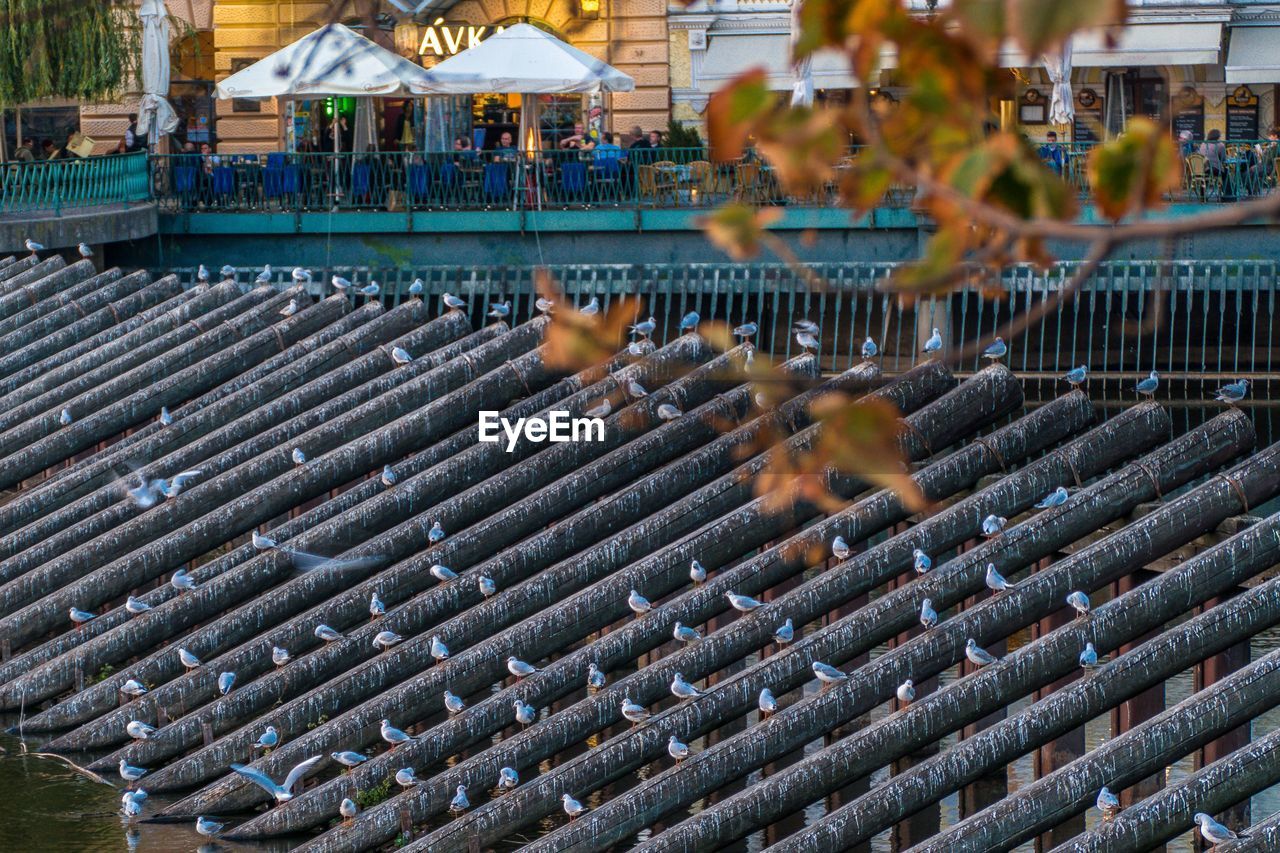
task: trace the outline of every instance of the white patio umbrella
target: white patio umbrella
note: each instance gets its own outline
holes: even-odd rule
[[[163,0],[142,0],[139,13],[143,31],[141,72],[143,96],[141,100],[136,130],[147,135],[150,146],[155,147],[160,132],[171,133],[178,125],[178,118],[167,98],[170,82],[169,25]]]
[[[801,0],[792,0],[790,22],[790,40],[793,63],[793,81],[791,100],[791,106],[811,106],[814,101],[814,84],[812,70],[812,56],[806,56],[800,60],[795,60],[795,50],[801,33]]]
[[[1053,86],[1049,114],[1049,121],[1054,124],[1066,125],[1072,123],[1074,116],[1074,103],[1070,80],[1072,71],[1072,42],[1069,37],[1063,44],[1059,52],[1055,54],[1045,54],[1044,59],[1044,66]]]

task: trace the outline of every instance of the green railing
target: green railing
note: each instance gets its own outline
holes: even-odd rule
[[[0,213],[49,213],[59,216],[64,210],[143,201],[150,199],[147,156],[143,151],[131,154],[43,161],[15,161],[0,163]]]

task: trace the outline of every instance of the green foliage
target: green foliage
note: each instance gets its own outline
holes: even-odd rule
[[[391,791],[392,778],[388,777],[379,784],[363,791],[357,791],[355,799],[358,807],[363,810],[379,804],[389,798]]]
[[[124,0],[98,0],[74,3],[67,0],[0,0],[0,104],[18,104],[42,98],[62,97],[88,101],[100,100],[120,92],[131,78],[139,62],[140,32],[135,3]]]
[[[104,664],[95,676],[93,681],[97,683],[104,681],[112,675],[115,670],[113,666],[109,664]]]
[[[704,143],[696,128],[689,127],[679,120],[672,119],[669,123],[665,136],[664,146],[672,148],[678,148],[699,149],[703,147]]]

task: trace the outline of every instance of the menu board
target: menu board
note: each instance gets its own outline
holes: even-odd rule
[[[1076,106],[1072,130],[1072,142],[1099,142],[1102,126],[1102,100],[1093,89],[1083,88],[1076,95]]]
[[[1175,139],[1181,138],[1183,132],[1189,132],[1196,142],[1204,140],[1204,99],[1192,87],[1187,86],[1174,98],[1173,105],[1172,129]]]
[[[1255,140],[1259,138],[1259,100],[1247,86],[1241,85],[1236,88],[1227,100],[1226,109],[1226,140]]]

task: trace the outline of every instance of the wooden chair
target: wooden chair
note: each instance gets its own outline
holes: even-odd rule
[[[689,163],[689,186],[698,193],[697,204],[709,204],[717,190],[715,173],[711,165],[708,161],[699,160]]]
[[[1202,200],[1207,197],[1209,186],[1209,179],[1207,171],[1207,162],[1205,156],[1197,152],[1193,152],[1184,157],[1185,171],[1185,178],[1188,191],[1193,194],[1197,194]]]
[[[763,202],[763,188],[761,184],[759,164],[754,162],[746,162],[735,165],[735,179],[734,200],[742,203],[757,204]]]
[[[641,201],[650,203],[656,206],[665,198],[674,203],[676,199],[676,184],[674,178],[652,165],[639,165],[637,169],[637,186]]]

